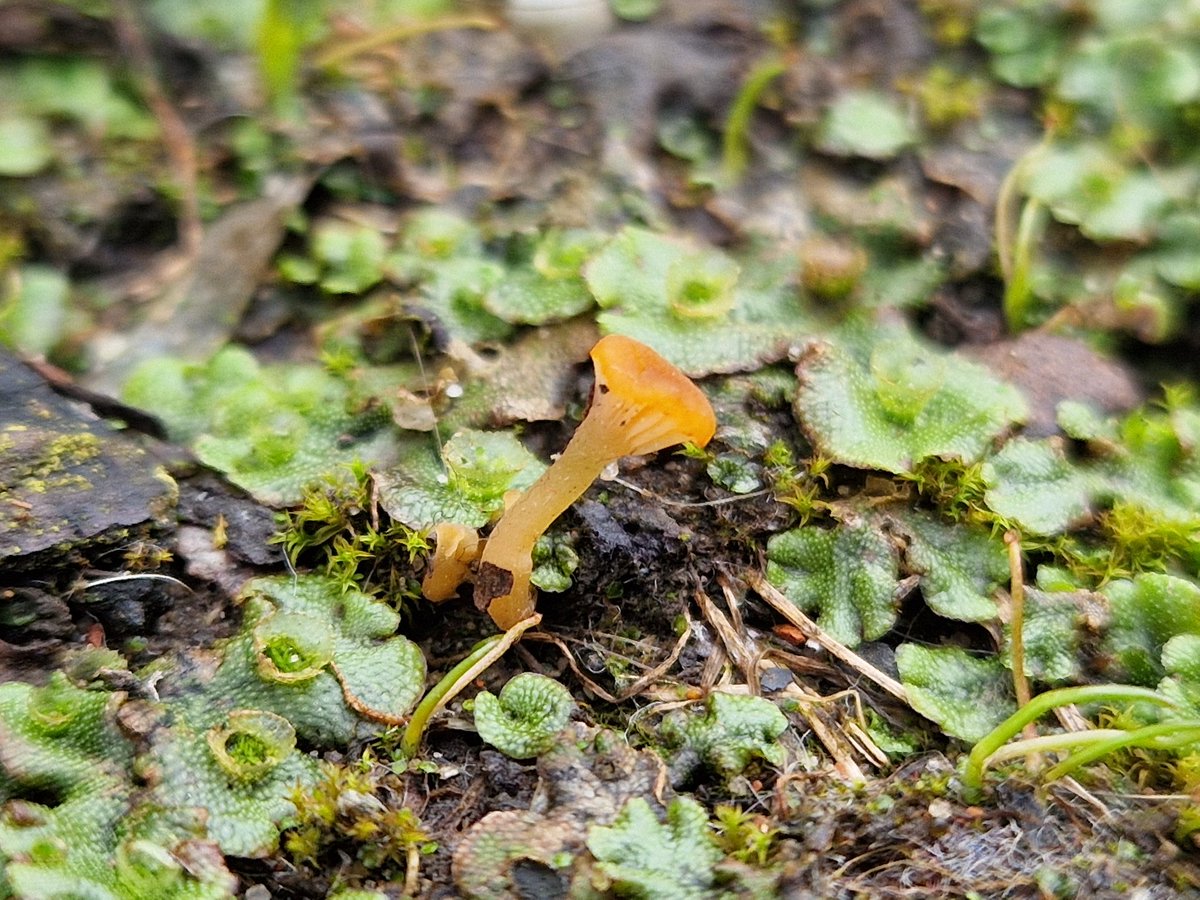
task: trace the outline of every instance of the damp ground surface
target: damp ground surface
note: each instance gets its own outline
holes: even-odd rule
[[[1200,759],[1200,409],[1196,389],[1200,158],[1189,136],[1200,99],[1200,17],[1169,3],[975,3],[952,0],[597,2],[595,17],[532,30],[500,5],[322,0],[306,4],[15,0],[0,6],[0,654],[0,896],[221,897],[1178,897],[1200,892],[1196,845]],[[717,415],[714,441],[622,460],[572,504],[533,553],[541,623],[455,690],[404,754],[420,699],[497,632],[467,586],[443,604],[420,596],[439,523],[486,531],[565,446],[587,409],[594,379],[587,352],[604,333],[643,341],[701,385]],[[1161,704],[1065,705],[1039,721],[1040,734],[1161,728],[1047,784],[1063,746],[998,761],[977,797],[963,787],[966,752],[1018,707],[1021,684],[1033,693],[1095,683],[1146,688]],[[499,696],[501,735],[485,741],[488,703],[520,674],[538,674],[532,712]],[[567,715],[544,739],[536,725],[559,698]]]

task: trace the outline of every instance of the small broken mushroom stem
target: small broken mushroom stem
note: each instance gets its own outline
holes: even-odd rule
[[[422,583],[422,594],[431,601],[439,602],[454,598],[461,584],[470,577],[470,566],[478,559],[480,542],[477,532],[470,527],[456,523],[440,523],[434,527],[433,534],[436,542],[433,556],[429,560],[427,571]]]
[[[687,441],[704,447],[716,431],[715,415],[705,395],[687,376],[644,344],[623,336],[610,335],[600,340],[591,351],[597,377],[590,408],[568,445],[551,467],[507,510],[488,539],[477,571],[474,597],[477,607],[486,609],[498,626],[506,629],[532,614],[534,605],[529,579],[532,569],[532,549],[538,538],[591,484],[609,464],[625,456],[650,453]]]

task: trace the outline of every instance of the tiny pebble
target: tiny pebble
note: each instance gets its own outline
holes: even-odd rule
[[[773,667],[765,670],[761,673],[760,682],[762,690],[769,693],[773,693],[783,690],[794,681],[792,674],[788,669],[781,667]]]

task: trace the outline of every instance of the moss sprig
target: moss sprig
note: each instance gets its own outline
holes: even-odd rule
[[[791,448],[783,440],[777,440],[764,451],[764,471],[777,501],[790,508],[797,514],[797,525],[806,525],[814,518],[819,518],[828,512],[829,506],[826,496],[830,486],[830,469],[833,461],[817,452],[804,463],[798,463]]]
[[[420,589],[413,576],[412,566],[430,550],[425,533],[395,522],[381,510],[373,495],[371,476],[364,464],[350,464],[351,479],[330,477],[323,485],[308,489],[298,507],[280,514],[280,528],[271,541],[280,545],[293,566],[311,565],[338,582],[344,591],[355,587],[389,597],[415,601]]]
[[[375,764],[369,752],[354,766],[322,762],[320,778],[312,786],[295,788],[290,798],[296,809],[296,823],[284,836],[283,847],[294,862],[300,865],[316,867],[325,859],[339,852],[346,854],[370,874],[391,878],[404,871],[406,882],[415,880],[415,872],[421,856],[434,852],[438,847],[423,827],[417,814],[411,809],[399,805],[399,792],[388,782],[394,779],[381,767]]]

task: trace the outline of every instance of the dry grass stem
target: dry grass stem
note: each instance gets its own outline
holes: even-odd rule
[[[803,632],[810,640],[814,640],[827,652],[859,673],[896,698],[908,705],[909,701],[904,686],[899,682],[864,659],[828,634],[781,592],[768,582],[760,572],[750,570],[744,576],[747,583],[758,595],[790,623]]]
[[[668,656],[660,663],[649,670],[623,691],[614,695],[586,675],[578,664],[573,653],[561,637],[549,632],[540,632],[526,636],[526,640],[552,643],[560,650],[573,673],[588,690],[607,702],[620,703],[640,694],[664,676],[677,661],[692,634],[691,618],[687,618],[685,627]]]

